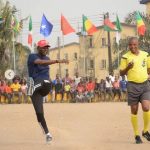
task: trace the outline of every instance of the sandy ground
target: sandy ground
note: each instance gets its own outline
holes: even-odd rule
[[[42,132],[36,120],[35,114],[33,109],[32,104],[26,104],[0,105],[0,150],[142,150],[140,149],[147,150],[150,148],[150,143],[143,139],[144,143],[139,145],[134,144],[133,131],[130,122],[130,112],[129,108],[125,102],[119,103],[115,102],[113,103],[108,103],[70,104],[65,103],[63,104],[44,104],[45,112],[45,116],[50,130],[53,136],[53,140],[49,145],[45,141],[45,137]],[[139,121],[140,131],[142,131],[143,122],[142,121],[142,113],[140,108],[139,115]]]

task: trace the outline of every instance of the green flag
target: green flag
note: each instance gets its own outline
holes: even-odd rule
[[[32,46],[32,19],[30,15],[29,22],[29,29],[28,40],[28,44]]]
[[[123,31],[122,30],[122,27],[118,17],[118,14],[116,17],[116,26],[119,32]]]
[[[117,31],[117,30],[116,26],[112,23],[108,17],[104,15],[104,30],[107,31]]]

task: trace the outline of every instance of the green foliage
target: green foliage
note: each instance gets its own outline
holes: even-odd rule
[[[1,69],[0,76],[3,76],[6,69],[13,69],[13,41],[15,46],[14,46],[16,53],[16,65],[17,73],[22,74],[26,68],[25,69],[26,59],[23,59],[27,57],[26,55],[29,53],[29,48],[24,46],[20,43],[15,42],[16,37],[19,35],[19,32],[13,32],[12,25],[12,15],[15,16],[15,12],[17,12],[17,10],[15,6],[12,7],[9,2],[4,3],[6,4],[1,5],[0,10],[0,17],[5,20],[4,21],[0,26],[0,67]],[[1,0],[0,0],[0,4],[1,4]]]
[[[139,44],[141,49],[146,51],[150,52],[150,39],[149,41],[150,37],[150,15],[144,14],[145,13],[141,14],[144,22],[146,26],[146,32],[144,36],[142,37],[141,35],[139,38]]]
[[[136,11],[132,11],[134,12],[128,14],[125,18],[125,21],[123,21],[127,24],[132,25],[136,25],[136,21],[135,17]]]
[[[140,15],[141,15],[144,22],[146,26],[146,32],[144,36],[139,36],[139,48],[142,50],[146,51],[150,53],[150,39],[149,41],[150,37],[150,15],[144,14],[145,13],[140,13]],[[118,51],[118,47],[119,49],[119,60],[120,60],[122,55],[126,52],[127,52],[128,48],[128,41],[129,37],[125,38],[127,39],[121,39],[119,45],[119,47],[115,42],[114,40],[113,47],[113,53],[115,53],[115,55]],[[128,14],[126,18],[125,19],[125,23],[131,25],[136,25],[136,20],[135,15],[136,11],[133,12]],[[118,58],[116,58],[113,63],[114,70],[115,69],[118,67],[116,64]]]

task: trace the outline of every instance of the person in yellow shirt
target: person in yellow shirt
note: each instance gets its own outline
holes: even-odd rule
[[[150,141],[150,133],[148,132],[150,119],[150,84],[148,80],[148,74],[150,74],[150,59],[147,52],[139,50],[138,45],[138,38],[134,37],[131,37],[129,40],[129,51],[125,54],[122,56],[120,66],[120,76],[127,75],[128,83],[127,82],[128,102],[129,107],[130,105],[131,111],[131,121],[133,128],[135,136],[135,142],[138,144],[143,143],[139,133],[138,124],[138,119],[137,115],[138,113],[139,103],[141,103],[143,114],[144,127],[141,135],[149,141]]]
[[[70,82],[67,81],[65,85],[64,86],[64,93],[68,94],[67,95],[67,101],[69,98],[69,93],[71,96],[70,89],[71,89]]]
[[[18,102],[20,105],[21,101],[21,85],[19,83],[19,79],[16,77],[14,77],[13,82],[10,87],[11,87],[12,91],[12,96],[13,94],[12,99],[13,99],[16,94],[18,97]]]

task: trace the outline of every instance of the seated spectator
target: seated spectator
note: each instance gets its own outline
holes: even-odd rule
[[[106,83],[104,79],[101,79],[99,86],[100,95],[101,99],[103,95],[104,98],[103,99],[105,102],[106,96]]]
[[[14,96],[18,96],[18,102],[20,105],[21,101],[21,85],[19,83],[19,78],[15,77],[14,76],[13,83],[11,84],[12,94],[13,96],[12,97],[14,100]]]
[[[72,102],[74,102],[76,95],[77,91],[76,93],[76,88],[77,86],[75,82],[75,80],[72,80],[70,84],[70,91]]]
[[[94,94],[97,94],[98,95],[98,99],[100,95],[99,90],[99,85],[100,85],[97,78],[95,78],[95,83]]]
[[[86,88],[87,94],[86,95],[89,101],[90,102],[93,97],[94,99],[94,94],[95,84],[92,80],[92,78],[89,78],[89,82],[86,84]]]
[[[60,74],[56,74],[56,77],[52,82],[55,87],[55,83],[56,84],[58,79],[59,79],[61,83],[62,81],[59,75]]]
[[[0,85],[0,102],[2,102],[2,95],[4,98],[4,103],[6,101],[5,92],[5,87],[6,85],[5,80],[1,80]]]
[[[69,95],[71,95],[70,92],[71,85],[70,87],[71,81],[67,81],[65,85],[64,86],[64,93],[68,94],[67,95],[67,101],[69,99]]]
[[[105,83],[106,87],[106,94],[110,95],[109,96],[109,98],[113,99],[112,85],[112,82],[109,77],[106,77]]]
[[[8,104],[11,104],[12,102],[12,95],[11,82],[8,82],[5,87],[5,96],[8,101]]]
[[[80,81],[77,86],[77,94],[75,98],[76,102],[85,102],[87,98],[86,98],[85,94],[86,88],[85,90],[85,85],[83,85],[81,81]]]
[[[61,79],[57,79],[57,81],[55,85],[54,84],[55,88],[55,101],[57,98],[57,94],[61,94],[61,102],[63,99],[63,85],[61,81],[59,80]]]
[[[25,79],[21,79],[20,83],[21,87],[21,92],[24,103],[27,103],[28,99],[27,101],[27,87],[26,80]]]

